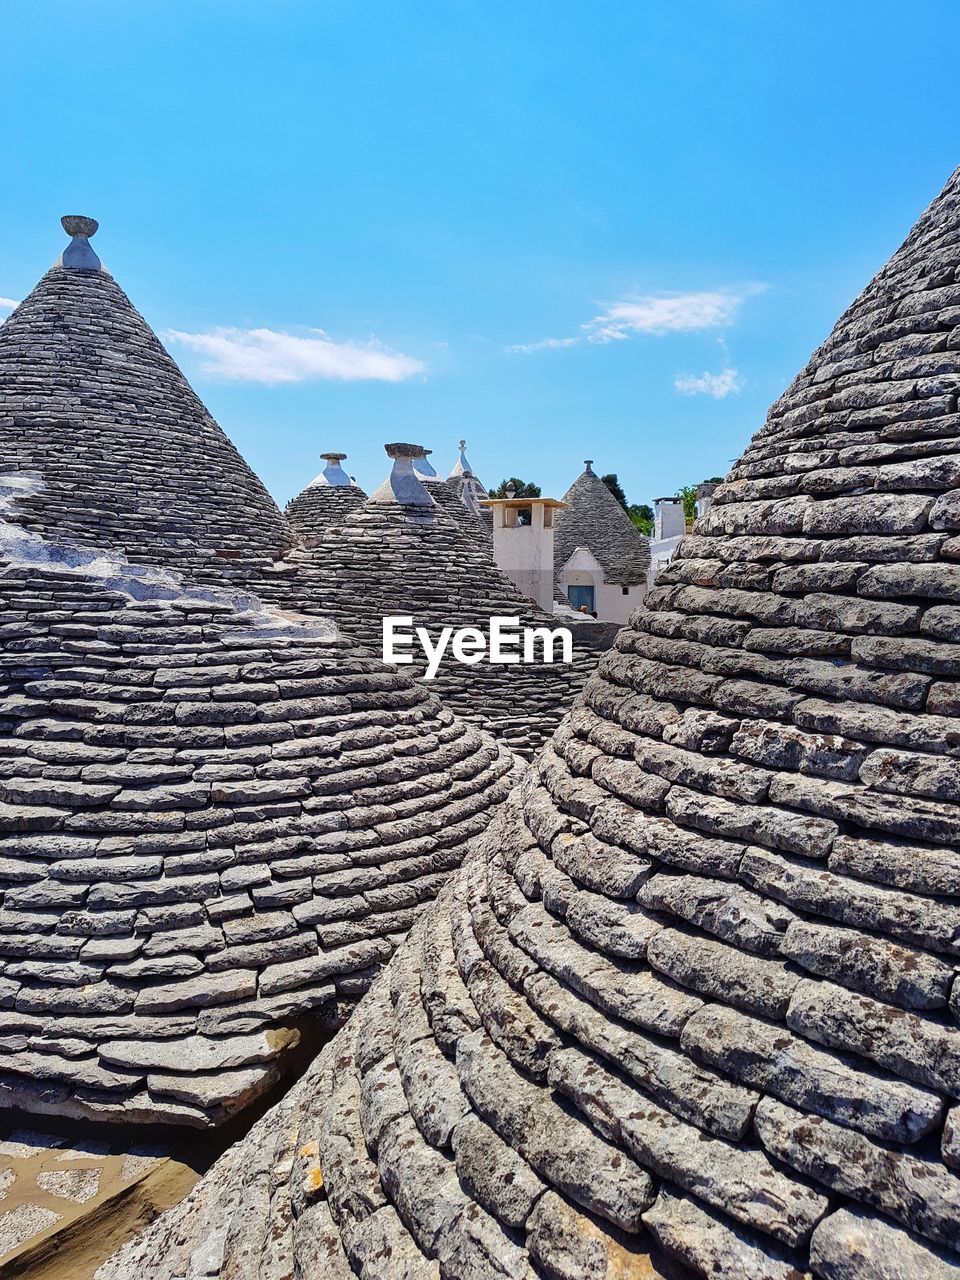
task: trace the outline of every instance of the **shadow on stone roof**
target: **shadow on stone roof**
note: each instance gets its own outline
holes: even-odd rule
[[[303,1274],[424,1277],[594,1278],[646,1274],[657,1257],[689,1275],[786,1280],[953,1280],[960,1275],[960,1048],[956,968],[960,945],[960,695],[960,534],[960,170],[778,402],[701,521],[453,884],[421,919],[355,1017],[287,1099],[175,1209],[99,1273],[99,1280],[120,1280],[145,1268],[152,1280],[184,1275],[200,1242],[215,1241],[213,1275],[228,1276],[265,1243]]]

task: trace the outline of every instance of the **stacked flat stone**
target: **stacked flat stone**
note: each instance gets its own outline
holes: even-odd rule
[[[339,452],[320,455],[328,462],[323,471],[299,494],[286,505],[285,514],[295,532],[303,542],[311,543],[320,538],[329,526],[340,522],[365,499],[366,495],[362,488],[347,475],[340,464],[348,456]]]
[[[279,1113],[266,1117],[242,1153],[233,1152],[187,1202],[126,1256],[155,1259],[148,1275],[230,1275],[269,1238],[275,1259],[300,1275],[591,1280],[654,1273],[763,1280],[952,1280],[960,1276],[960,682],[960,171],[781,399],[703,518],[452,886],[423,918],[353,1019]],[[218,1252],[207,1272],[186,1269],[205,1228]]]
[[[295,553],[298,591],[305,610],[330,616],[372,652],[382,653],[383,619],[389,615],[410,616],[436,640],[443,627],[475,627],[486,633],[492,616],[518,617],[522,626],[555,628],[556,620],[536,608],[492,561],[479,540],[466,534],[431,496],[444,482],[424,486],[409,465],[424,452],[416,446],[396,445],[387,450],[414,450],[410,455],[397,455],[409,488],[395,493],[396,474],[341,524],[331,528],[316,547]],[[428,685],[457,715],[481,725],[528,759],[552,733],[599,658],[597,652],[576,648],[573,663],[500,665],[484,660],[469,666],[456,660],[449,645],[435,678]],[[427,662],[418,644],[411,651],[414,662],[403,669],[422,677]]]
[[[488,492],[473,470],[466,456],[466,440],[460,440],[458,457],[446,481],[447,486],[467,509],[468,515],[465,521],[462,511],[452,505],[447,495],[441,492],[437,499],[449,512],[467,533],[480,539],[493,557],[493,531],[492,512],[489,508],[480,506],[481,501],[489,497]]]
[[[273,500],[197,397],[166,350],[110,274],[100,267],[88,244],[80,266],[54,265],[0,328],[0,471],[39,472],[45,485],[29,498],[21,519],[40,535],[118,551],[131,561],[175,568],[196,582],[248,584],[268,572],[295,538]],[[69,264],[76,237],[63,257]]]
[[[583,472],[565,494],[562,500],[567,506],[554,512],[555,543],[554,561],[558,574],[579,546],[584,547],[592,553],[601,566],[605,583],[627,587],[646,584],[650,565],[649,542],[635,527],[621,505],[596,473],[588,460]]]
[[[438,478],[432,482],[427,482],[426,487],[436,503],[453,521],[467,537],[478,543],[483,548],[492,565],[493,554],[492,524],[485,511],[476,505],[476,497],[471,476],[460,476],[442,480]]]
[[[5,520],[0,527],[0,941],[0,1104],[35,1114],[202,1125],[219,1121],[275,1081],[302,1029],[334,1026],[462,857],[464,845],[508,791],[509,755],[487,736],[459,722],[423,688],[366,654],[331,623],[273,612],[253,598],[183,588],[175,576],[115,562],[95,552],[47,542]],[[22,474],[1,478],[17,506],[27,504],[30,485]]]

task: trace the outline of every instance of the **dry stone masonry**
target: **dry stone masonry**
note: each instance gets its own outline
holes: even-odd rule
[[[92,219],[66,219],[75,241],[0,333],[0,540],[0,1104],[37,1115],[202,1126],[222,1120],[276,1081],[301,1035],[336,1025],[452,870],[506,793],[513,757],[478,728],[463,724],[408,675],[373,658],[329,619],[279,611],[224,586],[234,576],[260,590],[276,578],[271,558],[287,537],[285,521],[91,251]]]
[[[449,888],[422,918],[352,1020],[287,1099],[170,1215],[101,1272],[100,1280],[213,1276],[588,1280],[654,1274],[768,1280],[955,1280],[960,1276],[960,716],[960,170],[779,401],[702,520]]]
[[[338,523],[364,501],[366,495],[360,486],[346,473],[341,465],[348,455],[329,451],[321,456],[327,462],[322,472],[298,495],[287,504],[285,513],[292,527],[303,542],[309,543],[321,537],[329,525]]]
[[[282,1050],[296,1042],[301,1016],[311,1011],[330,1025],[354,998],[462,856],[462,847],[505,793],[509,758],[490,738],[457,721],[422,688],[365,654],[327,621],[293,618],[221,592],[183,592],[172,576],[135,570],[37,539],[5,524],[0,575],[2,638],[0,721],[0,1104],[36,1113],[196,1124],[219,1119],[275,1080]]]
[[[63,256],[0,327],[0,472],[41,473],[45,484],[26,500],[20,517],[28,527],[45,536],[117,551],[131,561],[179,569],[193,581],[215,584],[231,579],[243,586],[270,575],[270,567],[294,542],[293,534],[272,499],[199,400],[161,343],[93,252],[88,237],[98,228],[94,219],[66,218],[63,225],[74,237]]]
[[[639,533],[618,501],[592,468],[591,462],[586,462],[584,470],[562,498],[565,507],[556,511],[554,516],[555,544],[554,560],[558,574],[579,547],[588,548],[602,568],[605,582],[622,587],[632,587],[646,584],[650,565],[649,541]]]
[[[463,530],[430,495],[445,486],[443,481],[424,486],[411,465],[426,452],[417,445],[386,446],[396,465],[388,480],[341,524],[331,527],[315,547],[292,554],[298,566],[297,589],[306,609],[336,618],[343,628],[373,652],[382,652],[383,616],[409,616],[436,637],[443,627],[476,627],[485,632],[492,616],[518,617],[523,625],[552,629],[560,624],[523,595],[493,562],[480,541]],[[521,755],[529,756],[553,731],[597,661],[597,654],[578,646],[573,663],[497,665],[485,659],[472,667],[458,662],[448,650],[430,687],[461,717],[483,725]],[[415,650],[416,663],[407,669],[421,674],[426,664],[419,649]]]
[[[466,456],[466,442],[462,439],[459,443],[459,456],[446,481],[441,481],[433,467],[424,459],[414,459],[414,467],[422,481],[427,484],[434,499],[453,519],[470,538],[481,542],[492,560],[493,554],[492,529],[492,512],[479,504],[488,497],[487,491],[472,470]]]

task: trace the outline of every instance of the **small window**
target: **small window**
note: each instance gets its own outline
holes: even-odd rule
[[[626,597],[629,593],[629,588],[625,586],[623,587],[622,588],[622,595]]]

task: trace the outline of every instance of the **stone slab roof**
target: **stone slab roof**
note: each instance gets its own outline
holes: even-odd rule
[[[102,268],[54,266],[0,327],[0,471],[39,472],[45,484],[28,502],[21,518],[40,534],[115,551],[132,561],[176,568],[198,582],[251,581],[294,542],[293,534],[269,494],[204,407],[154,333],[112,277]]]
[[[329,526],[338,524],[367,498],[364,491],[357,483],[334,485],[324,482],[322,473],[286,505],[285,514],[293,530],[304,542],[320,538]]]
[[[12,523],[10,509],[25,505],[30,485],[22,474],[0,478],[6,516],[0,530],[0,1108],[89,1119],[200,1125],[218,1122],[275,1082],[301,1030],[336,1024],[463,856],[464,846],[507,792],[510,754],[476,728],[462,723],[406,675],[371,658],[327,620],[277,613],[253,598],[184,588],[176,576],[46,540]]]
[[[186,1274],[190,1248],[215,1239],[209,1276],[229,1276],[268,1239],[277,1258],[329,1277],[560,1277],[571,1280],[647,1273],[774,1280],[953,1280],[960,1276],[960,860],[960,169],[780,400],[698,525],[453,883],[417,925],[355,1017],[295,1091],[187,1200],[99,1276],[111,1280],[147,1258],[153,1280]]]
[[[430,494],[447,515],[458,525],[462,532],[483,546],[492,564],[493,548],[492,521],[488,512],[476,505],[476,494],[484,493],[470,475],[452,477],[446,480],[438,479],[426,485]]]
[[[295,553],[297,588],[305,610],[335,617],[344,630],[373,652],[381,653],[384,615],[410,615],[435,638],[443,627],[478,627],[486,632],[491,616],[519,616],[523,625],[556,627],[557,621],[526,598],[494,563],[480,540],[464,531],[430,495],[444,488],[444,481],[423,485],[407,471],[402,495],[414,501],[397,501],[389,483],[327,533],[316,547]],[[460,716],[481,724],[519,753],[529,756],[553,731],[598,660],[596,652],[576,646],[573,664],[495,665],[486,660],[467,667],[447,652],[430,687]],[[426,663],[418,647],[410,671],[421,675]]]
[[[587,462],[584,471],[564,495],[565,509],[557,510],[554,517],[555,539],[554,561],[558,575],[578,547],[587,547],[603,569],[605,583],[622,586],[646,585],[650,560],[649,542],[637,530],[619,503]]]

